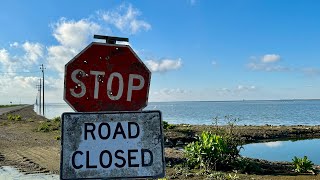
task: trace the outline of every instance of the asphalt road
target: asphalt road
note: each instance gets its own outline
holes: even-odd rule
[[[20,109],[21,109],[27,106],[31,106],[29,105],[20,105],[22,106],[8,107],[4,108],[0,108],[0,115],[4,114],[5,113],[6,113]]]

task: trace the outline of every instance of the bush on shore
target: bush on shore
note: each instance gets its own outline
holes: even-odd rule
[[[207,131],[203,131],[198,140],[189,144],[185,147],[185,154],[187,161],[188,166],[192,168],[199,168],[219,170],[222,169],[231,169],[234,164],[239,156],[240,148],[238,148],[239,144],[230,136],[223,136],[217,135]]]

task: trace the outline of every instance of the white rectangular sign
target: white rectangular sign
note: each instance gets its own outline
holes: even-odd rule
[[[90,113],[64,113],[62,116],[61,156],[60,179],[85,179],[89,178],[93,179],[134,178],[154,178],[163,177],[165,173],[165,164],[163,148],[163,140],[161,116],[161,111],[141,111],[137,112],[112,112]]]

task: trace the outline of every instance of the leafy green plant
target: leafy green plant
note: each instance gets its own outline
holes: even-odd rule
[[[212,168],[216,169],[229,168],[234,162],[239,155],[240,148],[238,150],[238,144],[231,139],[230,140],[231,136],[220,136],[207,131],[203,131],[198,140],[189,144],[185,147],[185,155],[189,166],[197,168],[203,168],[208,169]]]
[[[7,117],[8,120],[13,121],[21,121],[22,119],[23,118],[19,115],[8,114]]]
[[[50,124],[46,122],[41,122],[38,127],[37,130],[39,132],[49,132],[51,130],[49,126],[50,126]]]
[[[172,129],[176,126],[171,124],[170,124],[166,121],[163,121],[163,129],[168,130],[168,129]]]
[[[294,157],[293,159],[292,159],[294,167],[294,171],[300,173],[308,172],[309,171],[313,171],[313,165],[314,165],[311,160],[309,160],[307,156],[302,157],[304,158],[299,158],[295,156]]]

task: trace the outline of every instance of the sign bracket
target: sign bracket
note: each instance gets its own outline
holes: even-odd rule
[[[120,37],[109,36],[99,35],[94,35],[94,38],[97,39],[102,39],[106,40],[106,44],[116,44],[117,41],[129,42],[129,39],[128,38]]]

